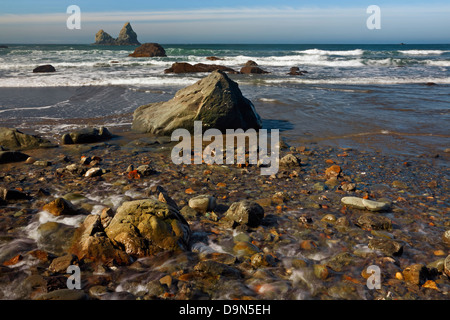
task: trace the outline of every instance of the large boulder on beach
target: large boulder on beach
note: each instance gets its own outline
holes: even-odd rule
[[[108,238],[115,242],[120,244],[125,250],[127,254],[133,257],[141,257],[156,254],[163,251],[176,252],[188,250],[191,231],[187,222],[177,209],[169,204],[157,200],[149,199],[139,200],[125,202],[118,208],[116,214],[110,222],[105,231]]]
[[[42,65],[37,67],[33,69],[33,73],[49,73],[56,72],[56,70],[52,65],[48,64],[49,65]]]
[[[77,256],[79,260],[84,259],[88,259],[98,263],[124,265],[129,264],[131,259],[124,250],[122,250],[121,246],[107,237],[102,226],[100,215],[88,215],[83,222],[75,231],[72,239],[72,243],[68,251],[69,253]]]
[[[139,107],[134,113],[133,118],[132,129],[138,132],[162,135],[170,135],[175,129],[184,128],[193,133],[194,121],[202,121],[203,125],[203,129],[214,128],[221,130],[223,133],[227,129],[235,129],[242,128],[244,131],[250,128],[259,129],[262,127],[262,122],[251,101],[244,97],[241,92],[237,83],[233,81],[223,71],[213,71],[211,74],[192,85],[180,90],[176,93],[174,98],[166,102],[159,102],[146,105]]]
[[[131,57],[165,57],[167,56],[165,50],[160,44],[154,43],[144,43],[144,44],[135,49],[136,50],[132,53],[128,55]]]
[[[118,38],[116,40],[116,45],[138,45],[142,44],[137,40],[137,35],[132,28],[130,23],[128,22],[126,23],[125,23],[119,34]]]
[[[223,71],[224,72],[236,74],[237,73],[234,69],[224,66],[212,64],[206,64],[200,63],[193,65],[190,64],[185,62],[176,62],[169,68],[164,70],[164,73],[188,73],[207,72],[211,72],[217,70]]]
[[[56,147],[50,141],[42,138],[36,135],[32,135],[26,134],[14,128],[0,127],[0,145],[9,149],[18,150],[51,147]]]
[[[106,127],[95,128],[93,127],[89,127],[67,133],[62,136],[62,144],[74,144],[93,143],[105,141],[111,139],[113,136]]]

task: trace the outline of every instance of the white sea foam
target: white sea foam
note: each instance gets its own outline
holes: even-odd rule
[[[359,49],[345,51],[341,51],[337,50],[338,51],[327,50],[313,49],[309,49],[307,50],[299,51],[295,51],[298,53],[312,55],[329,55],[350,56],[356,56],[363,55],[365,50]]]
[[[40,235],[38,231],[39,226],[48,222],[55,222],[63,224],[70,226],[77,227],[83,222],[86,217],[85,215],[79,215],[67,217],[62,216],[56,217],[45,211],[41,211],[36,214],[38,219],[28,224],[23,230],[27,236],[29,238],[37,242],[39,241]]]
[[[278,102],[278,100],[271,98],[260,98],[257,100],[264,102]]]
[[[46,211],[41,211],[37,214],[38,218],[39,224],[43,224],[49,222],[55,222],[64,224],[70,226],[78,227],[81,223],[86,217],[85,215],[65,216],[61,216],[57,217],[51,214]]]
[[[433,66],[446,67],[450,67],[450,60],[428,60],[425,62],[429,65]]]
[[[156,85],[161,86],[187,86],[192,84],[199,80],[198,78],[190,77],[174,77],[170,75],[164,76],[140,76],[125,78],[110,74],[106,74],[102,75],[98,73],[91,76],[82,74],[62,75],[54,75],[43,77],[35,77],[31,76],[27,77],[3,78],[0,78],[0,87],[6,87],[10,88],[19,87],[70,87],[93,86],[127,85],[134,86],[152,86]],[[52,108],[53,106],[38,107],[44,109]]]
[[[449,51],[437,50],[399,50],[400,53],[407,55],[441,55]]]
[[[408,78],[378,77],[368,78],[344,78],[322,79],[295,78],[277,79],[266,79],[262,82],[269,84],[295,83],[302,84],[341,84],[368,85],[372,84],[376,85],[403,84],[420,84],[427,83],[431,82],[439,84],[450,84],[450,78]]]

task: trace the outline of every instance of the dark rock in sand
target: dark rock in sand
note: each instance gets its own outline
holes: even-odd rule
[[[370,249],[379,251],[389,256],[400,256],[403,252],[403,246],[399,243],[396,241],[388,239],[371,239],[369,242],[368,246]]]
[[[217,276],[226,276],[234,278],[239,278],[241,275],[241,271],[235,268],[216,261],[208,260],[204,261],[202,261],[197,264],[194,268],[195,271],[202,272]]]
[[[356,262],[356,261],[355,257],[351,254],[347,252],[342,252],[344,253],[339,253],[327,260],[325,265],[333,270],[337,272],[342,272],[345,267],[352,264]]]
[[[18,151],[0,151],[0,164],[16,162],[20,162],[25,161],[27,160],[29,156],[25,154]]]
[[[4,188],[0,187],[0,198],[6,201],[15,200],[25,200],[30,198],[28,195],[23,192],[17,190]]]
[[[181,252],[188,249],[191,232],[188,224],[178,210],[166,203],[151,199],[140,200],[125,202],[118,208],[116,214],[105,230],[108,238],[124,247],[127,254],[133,257],[142,257],[155,254],[166,251],[173,252]]]
[[[98,128],[86,128],[76,131],[69,133],[64,134],[62,137],[62,144],[75,144],[92,143],[105,141],[110,139],[113,137],[107,128],[103,127]]]
[[[163,47],[160,45],[156,43],[146,43],[135,49],[135,51],[131,54],[128,55],[131,57],[166,57],[166,53]]]
[[[157,172],[149,165],[142,165],[135,169],[141,176],[149,176],[154,174]]]
[[[56,69],[51,65],[41,65],[43,66],[39,66],[34,69],[33,68],[33,73],[47,73],[56,72]]]
[[[218,71],[213,71],[210,75],[192,85],[180,90],[176,93],[174,98],[166,102],[160,102],[142,106],[134,112],[133,119],[132,130],[145,133],[145,132],[162,135],[169,135],[176,129],[183,128],[193,132],[194,125],[194,121],[202,121],[203,125],[203,129],[214,128],[221,130],[223,133],[227,129],[235,129],[242,128],[244,131],[250,128],[259,129],[262,127],[262,122],[253,105],[250,100],[246,99],[242,94],[237,83],[231,80],[224,72]]]
[[[12,128],[0,127],[0,145],[9,149],[20,150],[38,148],[57,147],[49,141],[38,136],[26,134],[16,129]]]
[[[358,217],[356,222],[355,224],[364,229],[372,230],[392,230],[392,222],[389,218],[376,214],[367,213]]]
[[[53,260],[49,267],[49,271],[56,273],[65,273],[67,272],[67,268],[71,265],[78,265],[78,261],[79,261],[77,256],[72,254],[68,254],[54,259]]]
[[[233,203],[230,207],[225,214],[224,219],[236,225],[245,225],[249,227],[255,227],[259,226],[261,222],[264,217],[264,209],[257,203],[252,201],[246,200],[241,201]]]
[[[279,162],[279,165],[282,167],[296,167],[300,166],[301,161],[295,155],[291,154],[287,154],[287,155],[281,158]]]
[[[217,70],[218,70],[229,73],[237,73],[236,71],[230,68],[224,66],[211,64],[206,64],[200,63],[193,65],[184,62],[178,63],[180,62],[175,62],[177,63],[172,64],[172,66],[164,71],[166,73],[188,73],[207,72],[211,72]]]

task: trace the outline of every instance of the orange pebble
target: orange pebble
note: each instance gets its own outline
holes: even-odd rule
[[[129,172],[128,173],[128,178],[133,179],[140,179],[141,176],[140,175],[137,171],[138,170],[134,170]]]
[[[433,252],[435,256],[442,256],[446,255],[444,251],[442,250],[436,250]]]
[[[424,288],[432,289],[437,290],[439,290],[436,284],[437,283],[432,280],[429,280],[425,282],[422,286]]]
[[[14,265],[21,261],[23,259],[22,255],[18,254],[20,255],[17,255],[9,260],[4,262],[3,265],[5,266],[9,266]]]

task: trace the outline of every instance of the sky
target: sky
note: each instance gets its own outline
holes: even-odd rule
[[[140,42],[156,42],[164,44],[195,43],[315,43],[359,43],[450,43],[450,1],[446,0],[369,0],[319,0],[313,1],[291,0],[231,0],[223,1],[175,0],[155,1],[129,0],[125,1],[105,0],[0,0],[0,43],[12,43],[85,44],[94,42],[96,32],[101,28],[115,38],[125,22],[130,22]],[[66,10],[71,4],[80,7],[80,29],[69,29],[66,22],[71,16]],[[373,15],[366,10],[371,4],[380,7],[380,29],[369,29],[366,22]]]

